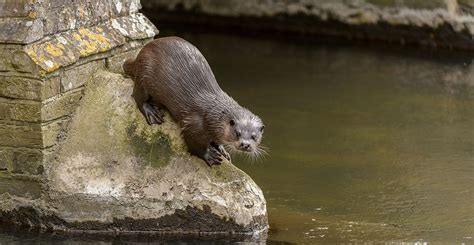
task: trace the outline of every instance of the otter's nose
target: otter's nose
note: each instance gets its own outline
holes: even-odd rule
[[[242,149],[249,150],[250,148],[250,144],[249,143],[245,143],[244,142],[240,143],[241,150]]]

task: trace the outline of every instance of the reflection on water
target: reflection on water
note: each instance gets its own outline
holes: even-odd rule
[[[267,199],[271,226],[269,241],[278,241],[315,243],[334,242],[419,242],[459,244],[473,244],[474,227],[474,69],[469,60],[438,55],[426,55],[421,51],[416,55],[392,51],[368,50],[355,47],[257,40],[219,35],[178,33],[199,47],[210,63],[220,84],[230,95],[262,117],[266,125],[264,144],[270,148],[270,156],[255,163],[236,161],[237,165],[248,173],[262,188]]]

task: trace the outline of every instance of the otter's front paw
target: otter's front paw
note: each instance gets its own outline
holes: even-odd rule
[[[143,112],[144,110],[146,120],[149,125],[154,124],[160,124],[164,122],[164,113],[160,111],[160,110],[158,107],[148,103],[144,103],[143,106]]]
[[[224,158],[226,158],[230,163],[231,159],[230,154],[226,151],[223,145],[217,145],[216,147]]]
[[[213,165],[219,165],[224,161],[222,160],[226,159],[230,161],[230,155],[227,153],[222,145],[218,145],[214,143],[211,143],[211,144],[208,148],[204,158],[206,162],[210,167]]]

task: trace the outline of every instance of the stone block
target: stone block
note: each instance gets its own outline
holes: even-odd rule
[[[152,38],[159,33],[154,25],[141,13],[137,13],[129,16],[121,17],[112,20],[112,27],[122,35],[131,39],[141,39]]]
[[[30,78],[24,77],[0,75],[0,96],[8,98],[21,99],[40,101],[56,96],[60,93],[60,80],[59,76],[54,76],[41,80],[34,78]],[[15,101],[10,101],[11,103],[15,103]],[[2,103],[0,100],[0,104]]]
[[[17,71],[23,73],[34,73],[38,71],[39,67],[33,61],[23,50],[23,45],[13,44],[2,44],[0,47],[0,71]]]
[[[24,99],[41,101],[42,95],[42,91],[41,93],[43,83],[40,80],[22,77],[8,76],[0,76],[0,96],[11,98],[20,99]]]
[[[0,0],[0,18],[11,17],[24,17],[28,16],[30,8],[30,0]]]
[[[104,60],[99,60],[97,61],[93,61],[65,70],[63,75],[61,79],[61,91],[64,92],[83,86],[85,82],[89,80],[91,76],[99,70],[105,68],[105,64]]]
[[[68,5],[64,5],[57,7],[48,9],[44,23],[44,34],[49,35],[68,30],[74,29],[76,26],[76,21],[75,10],[74,5],[70,4]]]
[[[56,76],[49,77],[47,78],[43,81],[42,92],[42,99],[45,100],[58,95],[60,92],[60,76],[56,75]]]
[[[20,100],[0,99],[0,120],[11,121],[34,122],[39,122],[41,118],[40,112],[41,112],[41,102],[31,101]]]
[[[33,124],[18,125],[0,124],[0,146],[20,147],[41,148],[43,144],[42,143],[42,137],[40,124],[32,123]]]
[[[13,165],[13,150],[12,152],[11,148],[0,148],[0,171],[4,171],[11,170]]]
[[[133,50],[123,53],[107,58],[107,69],[112,72],[117,73],[124,73],[123,68],[123,64],[125,60],[136,57],[140,50],[138,48],[137,50]]]
[[[13,164],[12,173],[17,174],[39,175],[43,173],[44,169],[42,165],[42,152],[38,149],[33,149],[21,148],[13,151]]]
[[[110,0],[97,1],[93,0],[91,2],[90,0],[92,12],[92,16],[94,16],[94,19],[98,21],[102,21],[107,20],[111,17],[111,9]]]
[[[43,37],[43,23],[41,19],[33,19],[33,20],[26,18],[0,18],[0,43],[13,43],[24,44],[31,43],[40,39]]]
[[[110,8],[112,16],[123,16],[127,14],[128,14],[129,3],[129,0],[111,0],[110,3]]]
[[[22,49],[22,45],[13,45],[3,44],[1,45],[0,46],[0,71],[10,71],[14,70],[13,66],[12,65],[12,61],[13,53],[18,50]]]
[[[95,23],[97,21],[93,19],[92,7],[90,2],[86,0],[79,0],[74,4],[75,14],[75,18],[77,21],[77,27],[86,26],[91,23]]]
[[[24,73],[30,73],[34,74],[39,72],[39,66],[33,62],[33,60],[23,51],[25,50],[17,50],[12,53],[11,57],[12,58],[7,60],[12,62],[9,64],[13,69],[13,70]]]
[[[129,13],[132,14],[137,13],[142,7],[140,1],[141,0],[129,0]]]
[[[42,186],[41,182],[26,178],[20,177],[0,175],[0,194],[7,193],[11,195],[31,199],[36,199],[41,196]],[[0,197],[2,201],[5,198]]]
[[[44,104],[41,110],[41,119],[45,122],[71,115],[77,107],[79,102],[82,97],[82,91],[71,91],[61,95]]]
[[[79,28],[79,29],[57,34],[47,41],[39,43],[34,43],[25,47],[25,51],[34,62],[36,64],[47,73],[51,73],[61,67],[64,67],[75,63],[82,57],[86,57],[103,52],[111,50],[120,45],[124,44],[127,40],[108,24],[101,25],[87,28]]]

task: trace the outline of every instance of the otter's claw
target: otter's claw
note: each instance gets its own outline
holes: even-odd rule
[[[149,125],[154,124],[160,124],[164,122],[164,113],[160,111],[161,110],[157,107],[148,103],[144,103],[143,106],[143,112],[144,110],[146,120]]]
[[[227,153],[222,145],[218,145],[215,143],[210,143],[212,144],[208,147],[207,152],[205,156],[205,160],[207,164],[211,167],[213,165],[219,165],[224,161],[222,160],[226,159],[230,161],[230,155]]]
[[[221,154],[223,156],[229,161],[231,161],[231,158],[229,152],[228,154],[223,145],[218,145],[217,148]]]

